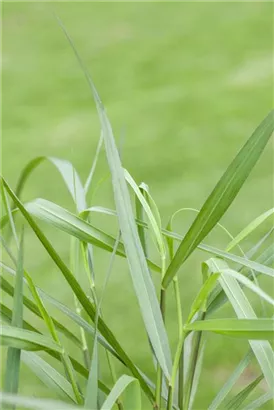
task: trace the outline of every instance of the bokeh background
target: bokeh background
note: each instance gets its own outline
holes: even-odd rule
[[[3,7],[3,64],[2,163],[3,173],[13,188],[23,166],[31,159],[40,155],[48,155],[71,160],[84,182],[91,167],[100,131],[95,107],[87,84],[70,47],[54,16],[59,15],[73,39],[78,50],[91,73],[109,115],[124,164],[138,183],[146,181],[159,208],[165,225],[172,213],[182,207],[199,208],[233,157],[272,106],[273,90],[273,5],[269,3],[124,3],[5,3]],[[154,373],[140,315],[125,261],[117,259],[104,299],[103,309],[106,321],[117,336],[123,339],[124,348],[151,377]],[[222,221],[232,234],[236,233],[255,217],[273,205],[273,151],[269,145],[248,181]],[[195,409],[205,409],[247,349],[247,343],[209,335]],[[69,288],[32,233],[26,230],[26,268],[34,274],[35,282],[73,308],[73,300]],[[44,163],[30,179],[23,194],[24,201],[42,196],[73,211],[71,200],[55,170]],[[180,272],[183,310],[186,317],[191,302],[202,280],[200,263],[210,255],[196,252]],[[107,163],[102,152],[93,183],[90,204],[114,207]],[[49,392],[27,369],[23,367],[21,392],[48,398]],[[40,224],[65,260],[69,263],[69,240],[67,236]],[[168,327],[172,348],[177,342],[176,312],[171,290],[169,297]],[[102,284],[109,261],[101,251],[95,251],[95,259],[98,289]],[[92,220],[95,225],[112,233],[116,232],[115,223],[111,218],[94,215]],[[183,234],[195,216],[190,212],[180,214],[176,221],[176,230]],[[223,248],[229,239],[217,228],[206,242]],[[239,388],[252,379],[258,370],[255,363],[241,380]],[[243,244],[246,251],[264,230],[265,226]],[[101,370],[104,379],[109,382],[103,356]],[[223,317],[233,313],[228,307],[218,313]],[[39,320],[28,316],[35,326]],[[72,330],[73,325],[62,318]]]

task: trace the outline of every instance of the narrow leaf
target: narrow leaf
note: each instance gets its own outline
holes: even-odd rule
[[[0,329],[0,344],[7,346],[11,346],[18,349],[27,350],[43,350],[50,349],[56,351],[54,352],[62,353],[62,348],[58,344],[54,342],[49,338],[43,335],[30,331],[25,330],[10,326],[2,326]]]
[[[141,405],[141,398],[138,380],[133,378],[126,375],[122,375],[116,383],[108,396],[103,404],[101,408],[101,410],[111,410],[115,404],[116,401],[121,394],[127,389],[130,384],[134,384],[133,400],[128,399],[128,403],[131,402],[130,407],[125,407],[125,409],[135,410],[139,410],[142,408]]]
[[[95,311],[94,307],[89,300],[81,287],[70,270],[68,268],[34,221],[21,202],[16,196],[2,176],[0,180],[1,181],[9,194],[24,217],[28,222],[34,232],[54,262],[58,267],[86,312],[93,321],[95,318]],[[143,390],[151,401],[153,397],[150,389],[138,370],[123,349],[111,331],[102,319],[99,317],[98,324],[98,328],[100,332],[113,347],[120,356],[126,365],[131,371],[134,376],[138,379]]]
[[[196,321],[192,323],[185,325],[185,330],[205,331],[209,331],[226,335],[234,337],[258,340],[272,340],[274,335],[274,323],[273,319],[216,319],[214,320]]]
[[[251,361],[253,354],[251,350],[249,350],[249,351],[245,356],[241,362],[239,364],[226,382],[218,393],[209,407],[208,410],[215,410],[219,409],[224,400],[240,377]]]
[[[0,393],[0,403],[2,408],[3,404],[10,404],[19,406],[28,410],[47,410],[51,409],[66,410],[83,410],[83,407],[78,406],[69,404],[62,401],[58,401],[45,399],[41,399],[30,397],[26,397],[4,393]],[[88,410],[93,410],[92,408]]]
[[[232,249],[244,239],[251,233],[261,224],[269,217],[274,214],[274,208],[271,208],[271,209],[265,212],[255,219],[248,225],[230,242],[226,248],[227,253],[228,252]]]
[[[244,401],[257,386],[261,381],[263,379],[263,375],[261,375],[258,377],[240,392],[235,396],[226,404],[225,409],[226,410],[235,410],[239,409]]]
[[[163,281],[163,287],[166,288],[181,266],[184,262],[213,228],[229,207],[238,193],[248,176],[258,160],[272,134],[274,127],[274,111],[271,111],[254,132],[227,169],[204,204],[181,243],[175,255],[168,268]]]
[[[75,400],[73,391],[70,383],[58,372],[50,365],[46,361],[39,357],[36,353],[23,351],[22,354],[22,360],[43,383],[52,391],[62,398],[68,399],[74,402]]]
[[[13,301],[13,306],[12,319],[11,323],[14,328],[22,328],[23,324],[23,266],[24,244],[24,237],[22,232],[19,248],[15,282],[15,287]],[[6,371],[4,381],[4,388],[5,392],[10,393],[17,393],[19,385],[20,363],[21,350],[12,346],[8,348],[7,356]]]

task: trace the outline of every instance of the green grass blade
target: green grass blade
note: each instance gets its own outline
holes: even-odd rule
[[[116,383],[108,396],[102,406],[100,410],[111,410],[115,404],[116,401],[121,395],[129,386],[130,384],[134,385],[133,388],[134,390],[132,394],[132,400],[128,398],[128,403],[130,403],[130,408],[128,405],[124,409],[137,410],[141,410],[141,397],[139,385],[138,380],[134,378],[130,377],[126,375],[122,375]]]
[[[80,240],[94,245],[102,249],[112,252],[115,244],[115,238],[94,227],[89,223],[87,222],[63,208],[49,201],[42,199],[36,199],[36,200],[26,204],[25,206],[28,212],[39,219],[50,224],[67,233],[74,236]],[[117,253],[120,256],[125,257],[125,252],[123,244],[119,242]],[[148,260],[148,263],[151,268],[159,272],[162,270],[160,268],[152,262]],[[87,215],[88,211],[85,211],[80,214],[83,217]],[[100,208],[98,207],[92,207],[95,208]]]
[[[52,318],[53,322],[56,328],[62,333],[70,340],[79,347],[81,344],[80,340],[71,332],[63,325],[57,320],[53,317]],[[30,300],[30,299],[25,296],[23,296],[23,304],[32,312],[37,316],[41,318],[42,318],[42,316],[36,304]],[[0,279],[0,286],[3,291],[8,294],[12,297],[14,296],[14,287],[7,281],[1,276]],[[15,275],[15,271],[11,268],[8,267],[1,262],[0,261],[0,265],[3,269],[7,270],[13,277]],[[43,298],[40,293],[40,289],[36,287],[41,297]],[[46,295],[43,299],[47,299]],[[59,302],[61,306],[63,305]]]
[[[15,285],[13,301],[13,306],[12,319],[11,323],[13,327],[15,327],[19,329],[22,328],[23,322],[23,267],[24,245],[24,235],[22,230],[22,234],[19,246],[19,249],[17,265],[15,281]],[[10,393],[18,393],[20,370],[20,360],[21,352],[20,348],[10,346],[8,349],[6,367],[6,371],[4,379],[4,388],[5,392]]]
[[[165,255],[165,248],[162,235],[161,232],[161,223],[159,226],[159,221],[157,217],[155,217],[153,212],[152,211],[150,206],[142,193],[140,189],[130,174],[127,170],[124,170],[125,179],[131,187],[139,200],[146,214],[149,221],[149,225],[151,226],[151,231],[153,235],[152,235],[155,241],[159,251],[161,255]]]
[[[81,364],[75,359],[73,357],[69,356],[69,358],[76,372],[80,375],[86,379],[88,378],[88,370]],[[1,319],[5,322],[9,324],[11,323],[12,316],[12,312],[9,308],[2,304],[0,304],[0,313]],[[61,363],[61,359],[60,354],[52,350],[48,349],[47,348],[46,353]],[[24,329],[41,334],[39,330],[35,328],[26,321],[23,321],[23,325]],[[110,391],[108,387],[100,380],[98,380],[98,385],[100,390],[106,394],[109,394]],[[151,385],[152,389],[153,387],[149,379],[147,379],[145,375],[142,377],[146,378],[146,382]]]
[[[135,290],[141,310],[146,329],[151,341],[156,356],[166,376],[169,378],[171,367],[171,356],[169,344],[155,290],[140,241],[136,227],[129,195],[117,147],[113,136],[112,129],[97,91],[71,39],[63,25],[60,24],[71,46],[87,80],[93,95],[99,115],[102,133],[104,139],[106,154],[112,178],[112,182],[117,213],[121,232],[125,247],[126,253]]]
[[[186,323],[190,323],[193,318],[197,312],[201,309],[204,311],[206,310],[206,304],[208,296],[213,289],[216,284],[218,278],[220,274],[219,273],[215,273],[215,274],[210,275],[206,281],[205,282],[203,286],[198,293],[191,307],[191,310],[188,318],[186,322]]]
[[[7,216],[6,220],[9,221],[11,230],[15,241],[16,246],[19,250],[19,243],[17,235],[16,230],[14,223],[13,217],[9,203],[9,198],[8,200],[7,194],[3,186],[1,186],[2,200],[4,204],[4,206],[6,210]]]
[[[98,319],[101,312],[101,306],[106,289],[109,280],[116,254],[117,250],[120,240],[120,233],[118,233],[113,251],[111,257],[108,270],[107,271],[100,299],[97,304],[97,308],[95,322],[95,333],[93,345],[92,359],[90,369],[89,375],[86,392],[85,403],[85,408],[91,408],[96,410],[98,407],[98,344]],[[116,381],[115,372],[113,365],[111,362],[111,358],[109,357],[110,370],[114,381]]]
[[[219,281],[239,319],[251,319],[258,320],[256,314],[242,290],[236,279],[220,274]],[[256,341],[250,340],[250,345],[265,377],[267,383],[271,391],[273,391],[274,383],[274,355],[270,343],[266,341]],[[210,271],[215,273],[228,266],[224,261],[216,260],[210,260],[208,264]]]
[[[62,401],[58,401],[45,399],[42,399],[30,397],[26,397],[4,393],[0,393],[0,404],[2,409],[3,404],[7,404],[16,405],[28,410],[47,410],[51,409],[66,410],[83,410],[83,407],[78,406],[69,404]],[[93,410],[92,408],[88,410]]]
[[[228,301],[227,295],[226,294],[220,285],[215,288],[211,295],[210,294],[207,310],[207,315],[211,314],[222,306]],[[274,244],[271,244],[258,258],[258,262],[262,263],[262,266],[270,264],[274,261]],[[250,280],[254,280],[254,276],[251,270],[245,268],[240,270],[240,273],[245,276]],[[255,275],[258,276],[261,272],[255,272]]]
[[[205,331],[209,331],[233,337],[258,340],[273,340],[274,334],[274,323],[273,319],[236,319],[217,319],[201,321],[196,321],[192,323],[185,325],[185,330]]]
[[[107,157],[112,176],[113,188],[119,223],[124,243],[125,249],[136,294],[142,314],[145,326],[158,361],[167,378],[170,378],[171,362],[171,357],[168,340],[166,333],[155,290],[148,268],[144,254],[137,231],[124,175],[110,125],[102,107],[97,100],[102,125]]]
[[[83,308],[93,321],[95,318],[95,311],[94,307],[89,300],[81,287],[70,270],[68,268],[57,253],[23,205],[13,192],[2,176],[1,180],[15,204],[20,210],[21,213],[27,221],[34,232],[46,250],[61,272],[73,291]],[[140,373],[119,343],[111,331],[102,319],[100,317],[98,323],[98,328],[100,332],[113,347],[133,374],[140,382],[140,384],[144,392],[151,401],[153,396],[151,391],[142,377]]]
[[[184,262],[213,228],[227,210],[239,191],[258,160],[272,134],[274,127],[274,111],[271,111],[254,132],[227,169],[204,204],[200,211],[181,243],[175,255],[168,268],[163,281],[163,287],[166,288],[181,266]]]
[[[242,404],[245,400],[257,386],[261,381],[263,379],[263,375],[261,375],[258,377],[245,388],[230,400],[225,406],[225,410],[236,410],[240,408]]]
[[[64,399],[68,399],[73,402],[75,402],[74,394],[70,383],[58,372],[50,365],[36,354],[32,352],[22,351],[22,360],[41,381],[45,385],[51,390],[49,391],[56,393],[59,397]]]
[[[26,204],[29,212],[36,217],[49,223],[53,224],[53,217],[57,227],[75,236],[79,239],[93,244],[94,245],[111,252],[115,242],[114,238],[77,217],[61,207],[49,201],[42,199],[38,199],[30,203]],[[274,270],[257,262],[233,254],[205,244],[201,244],[197,246],[199,249],[239,264],[272,277],[274,276]],[[118,214],[114,211],[101,207],[92,207],[82,212],[81,215],[94,211],[103,213],[114,216]],[[184,238],[179,234],[162,229],[162,234],[168,238],[173,238],[178,241],[180,241]],[[161,272],[161,268],[148,259],[147,261],[150,268],[157,272]],[[121,248],[117,250],[117,254],[124,257],[125,255],[123,246],[121,243]],[[136,220],[137,224],[148,229],[148,225],[142,221]]]
[[[50,349],[58,353],[63,353],[63,350],[60,345],[59,345],[46,336],[22,329],[17,328],[12,326],[2,326],[0,330],[0,341],[2,345],[7,346],[11,346],[18,349],[34,351],[35,350],[43,350]]]
[[[65,305],[58,301],[38,287],[36,288],[40,296],[44,301],[48,301],[52,306],[56,307],[59,311],[65,315],[81,327],[88,333],[93,336],[95,335],[95,329],[85,320],[81,316],[77,314]],[[57,320],[52,318],[56,327],[58,328],[58,330],[71,340],[79,347],[81,346],[80,340],[75,336]],[[122,359],[120,357],[112,347],[100,333],[98,335],[98,340],[100,344],[119,360],[123,363]],[[31,300],[24,296],[23,302],[26,307],[32,312],[39,317],[41,317],[39,310],[35,304]],[[14,292],[13,293],[13,288],[4,278],[0,277],[0,285],[4,292],[12,296]],[[14,270],[9,268],[8,272],[14,275]],[[6,269],[7,268],[4,264],[0,264]]]
[[[100,247],[110,252],[112,252],[115,243],[115,239],[90,225],[89,223],[71,213],[63,208],[49,201],[41,199],[36,200],[26,204],[25,207],[30,214],[62,230],[84,242],[88,242]],[[118,249],[118,253],[124,254],[124,249],[121,243]]]
[[[58,171],[62,177],[73,199],[77,206],[78,212],[80,212],[86,208],[85,195],[84,189],[81,182],[80,178],[78,174],[70,162],[68,161],[52,157],[40,156],[30,161],[25,167],[21,173],[15,191],[16,197],[20,198],[24,186],[27,180],[35,169],[43,162],[47,161],[55,166]]]
[[[264,404],[271,400],[273,405],[273,394],[271,393],[265,393],[257,399],[250,403],[241,410],[254,410],[261,409]]]
[[[25,276],[30,290],[45,323],[51,335],[53,340],[62,347],[60,340],[55,327],[54,323],[37,291],[35,286],[29,274],[25,272]],[[63,347],[63,353],[61,358],[64,369],[67,376],[72,386],[75,396],[77,403],[81,404],[83,400],[80,392],[78,386],[73,367],[67,354]]]
[[[274,212],[274,208],[272,208],[262,214],[258,217],[256,218],[249,224],[231,241],[226,248],[227,253],[228,252],[230,251],[258,227],[269,217],[273,215]]]
[[[244,371],[250,363],[253,356],[253,354],[251,350],[249,350],[249,351],[242,360],[233,372],[229,378],[218,393],[210,405],[208,409],[209,410],[215,410],[219,409],[224,400],[240,377]]]
[[[234,270],[230,269],[225,269],[221,270],[222,275],[226,276],[226,275],[236,279],[239,282],[243,285],[251,290],[261,298],[273,306],[274,306],[274,301],[272,297],[270,296],[265,292],[258,286],[253,283],[253,282],[243,275]]]

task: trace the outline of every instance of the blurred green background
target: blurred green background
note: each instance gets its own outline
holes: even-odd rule
[[[97,115],[87,84],[70,47],[53,14],[59,15],[73,39],[93,78],[110,117],[117,142],[121,148],[123,163],[138,183],[146,181],[159,208],[165,225],[172,213],[182,207],[199,208],[235,154],[272,106],[273,88],[272,70],[273,66],[273,5],[269,3],[130,3],[3,3],[3,113],[2,172],[14,188],[22,166],[38,155],[49,155],[71,160],[84,181],[87,176],[93,160],[100,131]],[[125,261],[117,259],[104,300],[105,319],[126,350],[150,376],[154,375],[147,342]],[[259,163],[222,222],[234,235],[258,214],[272,206],[273,173],[271,148],[269,144]],[[247,349],[247,343],[210,335],[195,409],[205,409]],[[35,282],[73,308],[73,300],[69,288],[32,233],[26,230],[26,266],[33,274]],[[73,210],[71,200],[55,170],[45,163],[31,176],[23,195],[24,200],[43,197]],[[180,272],[184,317],[201,282],[200,262],[209,255],[196,252]],[[93,205],[114,206],[107,165],[103,154],[100,159],[92,187],[96,192],[91,199]],[[21,392],[46,397],[50,393],[23,367]],[[42,225],[64,259],[69,263],[69,241],[66,235]],[[171,289],[169,297],[168,328],[173,349],[177,341],[176,313]],[[95,261],[99,289],[108,265],[105,255],[96,250]],[[94,224],[112,233],[116,232],[114,220],[94,215],[92,219]],[[194,214],[184,213],[177,217],[176,230],[184,234]],[[223,248],[227,242],[227,236],[217,229],[209,237],[207,242]],[[254,378],[257,371],[256,363],[245,373],[238,388]],[[248,249],[263,230],[245,242],[244,249]],[[102,377],[109,383],[104,361],[102,357]],[[233,313],[227,308],[219,313],[223,316]],[[40,321],[29,315],[32,323],[36,325]],[[103,177],[104,182],[95,190]]]

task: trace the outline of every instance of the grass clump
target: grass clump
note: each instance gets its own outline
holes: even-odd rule
[[[259,408],[272,399],[274,364],[271,342],[273,335],[273,320],[268,314],[257,316],[252,302],[248,298],[243,290],[248,289],[259,297],[263,306],[274,305],[272,297],[259,286],[259,275],[273,276],[273,243],[269,245],[271,234],[264,235],[246,255],[241,248],[241,242],[274,213],[272,209],[259,216],[235,237],[230,237],[225,250],[210,246],[202,242],[217,225],[233,201],[259,159],[272,134],[274,126],[274,112],[268,114],[235,157],[199,211],[184,238],[177,234],[172,216],[166,228],[162,226],[161,216],[146,184],[138,185],[128,171],[123,168],[110,123],[97,91],[70,38],[63,28],[90,86],[96,105],[101,127],[101,134],[94,162],[88,180],[83,184],[77,172],[69,162],[51,157],[39,157],[30,162],[22,172],[15,190],[1,177],[2,200],[5,210],[1,223],[2,228],[7,227],[1,243],[11,262],[2,261],[1,289],[13,298],[12,310],[5,302],[1,304],[1,318],[4,323],[1,329],[1,343],[8,348],[3,391],[0,402],[8,408],[47,409],[53,407],[57,409],[148,409],[195,409],[195,397],[198,392],[207,332],[247,340],[249,345],[245,356],[209,406],[210,410],[221,408],[232,409],[240,408],[251,409]],[[123,348],[123,340],[118,340],[103,316],[102,302],[115,257],[123,257],[127,262],[155,367],[153,379],[148,378]],[[29,226],[72,290],[74,308],[65,305],[36,286],[32,274],[26,271],[24,257],[24,231],[18,236],[17,214],[21,215],[25,224]],[[61,175],[73,199],[75,212],[70,212],[57,204],[41,198],[24,203],[21,198],[23,188],[29,176],[42,161],[49,161]],[[86,199],[103,143],[112,181],[115,209],[93,206]],[[180,268],[198,248],[212,255],[201,266],[202,285],[191,305],[187,307],[181,302],[179,280],[184,280]],[[25,363],[60,400],[54,401],[24,397],[18,394],[21,362]],[[38,221],[43,221],[54,229],[66,232],[71,238],[71,267],[67,265],[47,238]],[[175,352],[170,348],[166,319],[167,292],[174,292],[177,310],[178,339]],[[95,246],[112,255],[102,291],[98,291],[93,254]],[[118,225],[116,237],[92,225],[89,218],[92,211],[116,218]],[[228,394],[252,360],[257,361],[260,370],[254,380],[232,397]],[[79,335],[75,334],[47,309],[50,305],[79,326]],[[106,354],[112,385],[107,385],[100,377],[100,354],[103,350]],[[25,308],[43,320],[44,330],[34,327],[24,319]],[[217,318],[213,316],[226,303],[230,304],[236,314],[232,317]],[[254,400],[251,396],[261,380],[265,380],[267,392]],[[158,256],[156,263],[150,256],[150,242],[154,243]],[[124,373],[117,375],[117,361],[123,365]],[[84,266],[85,278],[80,277],[80,263]],[[240,248],[240,256],[232,252],[236,247]],[[188,318],[183,322],[182,309]],[[88,289],[83,287],[84,279],[88,284]],[[32,297],[25,296],[28,288]],[[39,352],[47,353],[43,359]],[[135,210],[132,204],[132,196],[135,202]]]

